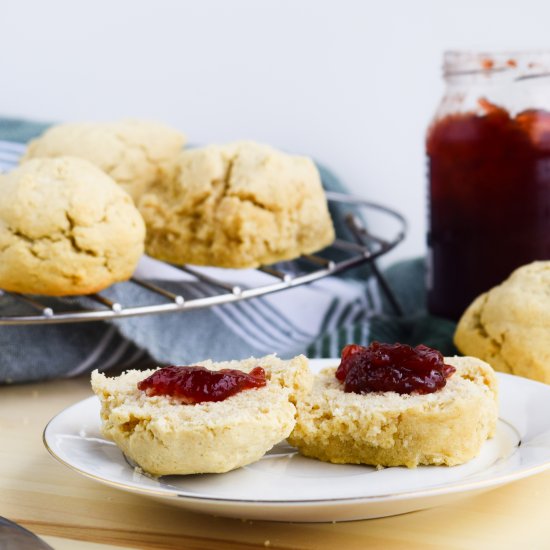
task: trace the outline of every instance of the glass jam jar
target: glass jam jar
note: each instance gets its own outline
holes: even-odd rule
[[[428,272],[428,309],[433,314],[457,320],[475,297],[504,280],[516,268],[531,261],[550,259],[550,52],[533,52],[486,54],[462,52],[447,52],[444,57],[444,73],[447,89],[428,131],[426,145],[428,160],[429,189]]]

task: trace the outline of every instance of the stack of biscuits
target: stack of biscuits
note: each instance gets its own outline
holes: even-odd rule
[[[324,248],[334,240],[334,231],[317,169],[309,158],[288,155],[269,146],[251,142],[242,142],[184,150],[185,136],[174,129],[152,122],[124,120],[112,123],[62,124],[51,128],[30,143],[19,167],[0,176],[4,199],[0,205],[0,289],[16,292],[57,296],[93,293],[131,276],[143,251],[155,258],[179,264],[185,263],[237,268],[250,268],[292,258]]]

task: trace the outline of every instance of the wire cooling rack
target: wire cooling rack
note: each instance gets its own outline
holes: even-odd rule
[[[95,308],[84,306],[79,310],[64,311],[61,305],[53,307],[47,304],[52,300],[45,297],[0,291],[0,306],[2,300],[11,297],[13,302],[24,303],[36,313],[31,315],[0,315],[0,325],[30,325],[101,321],[142,315],[181,312],[244,300],[309,283],[370,262],[374,275],[378,278],[382,288],[396,312],[400,313],[399,305],[390,288],[376,267],[375,260],[392,249],[403,240],[406,234],[407,224],[403,216],[391,208],[340,193],[327,192],[328,203],[350,208],[344,218],[349,239],[336,239],[330,246],[316,254],[303,255],[294,261],[259,267],[258,271],[270,276],[271,282],[254,286],[230,283],[218,277],[213,277],[198,266],[178,265],[173,266],[189,275],[192,280],[207,283],[213,290],[212,295],[198,298],[188,299],[144,278],[132,277],[130,282],[150,292],[158,302],[152,305],[137,305],[115,302],[101,294],[86,295],[86,304],[93,303]],[[373,215],[383,216],[383,226],[388,222],[395,227],[384,232],[390,233],[390,237],[375,235],[364,225],[364,220],[370,220]]]

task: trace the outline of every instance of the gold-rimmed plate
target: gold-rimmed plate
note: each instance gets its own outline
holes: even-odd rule
[[[356,520],[394,515],[444,504],[454,499],[490,489],[550,469],[550,418],[547,413],[550,400],[550,386],[513,376],[499,373],[500,395],[500,411],[496,436],[485,443],[479,456],[464,465],[453,467],[388,468],[380,470],[367,466],[329,464],[299,456],[295,450],[284,442],[276,446],[258,462],[228,473],[185,476],[148,477],[132,466],[116,446],[103,438],[100,431],[99,402],[96,397],[90,397],[64,410],[51,420],[44,431],[44,443],[51,454],[63,464],[83,475],[117,489],[125,490],[191,510],[231,517],[280,521],[309,522]],[[335,360],[313,360],[310,364],[313,371],[339,363]]]

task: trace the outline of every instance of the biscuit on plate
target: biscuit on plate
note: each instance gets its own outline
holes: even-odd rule
[[[297,404],[298,415],[296,426],[288,440],[303,455],[334,463],[363,464],[381,466],[454,465],[464,463],[477,455],[484,441],[495,433],[498,408],[497,403],[497,380],[491,367],[479,359],[468,357],[447,357],[444,363],[457,368],[442,389],[430,394],[400,394],[393,392],[378,392],[362,394],[344,392],[335,375],[336,368],[325,369],[315,379],[311,393]]]
[[[53,159],[34,159],[22,164],[11,172],[0,175],[0,186],[2,197],[0,204],[0,289],[16,292],[57,296],[94,293],[116,282],[128,279],[132,274],[143,251],[145,229],[143,221],[132,200],[110,177],[88,161],[79,158],[64,157]]]
[[[457,348],[463,353],[475,356],[489,362],[496,370],[522,376],[550,384],[550,261],[530,263],[514,271],[507,280],[477,298],[467,309],[458,323],[454,338]]]
[[[164,181],[153,187],[137,203],[147,225],[146,252],[155,258],[171,262],[239,268],[249,268],[289,259],[324,248],[334,240],[334,231],[317,168],[310,158],[288,155],[269,146],[251,142],[239,142],[226,145],[216,145],[183,151],[180,156],[176,177],[170,182]]]
[[[61,124],[51,127],[41,136],[31,141],[24,156],[23,161],[33,158],[72,156],[83,158],[90,161],[111,176],[136,201],[149,186],[165,178],[172,176],[176,159],[185,142],[185,136],[176,130],[155,122],[130,119],[107,123],[71,123]]]
[[[270,449],[289,435],[295,424],[296,402],[311,386],[311,376],[306,358],[302,355],[285,362],[274,355],[240,361],[217,362],[207,361],[196,363],[211,370],[232,369],[248,372],[260,365],[266,372],[267,383],[264,387],[244,390],[221,401],[184,404],[167,396],[149,396],[136,385],[155,371],[129,371],[116,378],[109,378],[96,371],[92,372],[92,388],[101,401],[102,429],[104,436],[114,441],[122,451],[145,471],[154,475],[209,473],[223,473],[258,460]]]

